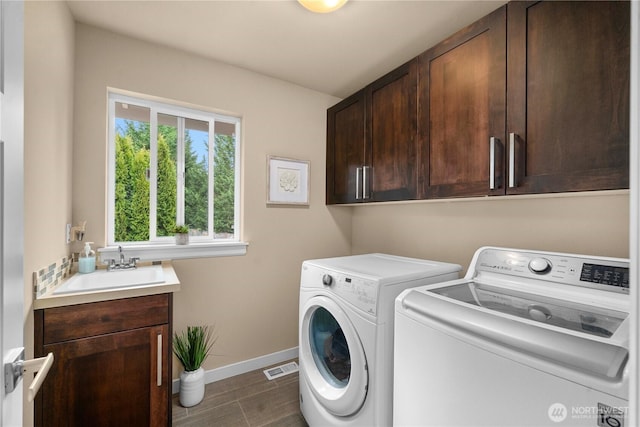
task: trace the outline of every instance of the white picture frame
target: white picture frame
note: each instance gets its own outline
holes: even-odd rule
[[[309,174],[310,162],[306,161],[268,155],[267,160],[267,204],[274,205],[296,205],[309,206]]]

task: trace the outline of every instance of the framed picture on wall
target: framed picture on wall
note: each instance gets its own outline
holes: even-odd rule
[[[298,160],[273,156],[268,156],[267,161],[267,204],[292,205],[309,205],[309,161]]]

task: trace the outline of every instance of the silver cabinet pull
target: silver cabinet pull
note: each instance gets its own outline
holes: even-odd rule
[[[361,196],[360,195],[360,188],[361,174],[362,168],[360,167],[359,166],[356,170],[356,181],[355,198],[356,200],[360,200]]]
[[[158,387],[162,386],[162,364],[163,360],[162,349],[163,344],[162,341],[162,334],[158,334],[157,339],[157,385]]]
[[[496,187],[495,171],[496,157],[496,144],[497,138],[493,137],[490,137],[490,167],[489,186],[490,190],[494,190]]]
[[[515,172],[515,161],[516,139],[516,133],[510,133],[509,136],[509,188],[516,188],[517,184]]]
[[[370,195],[367,187],[368,179],[367,172],[370,167],[368,166],[363,166],[363,199],[369,199]]]

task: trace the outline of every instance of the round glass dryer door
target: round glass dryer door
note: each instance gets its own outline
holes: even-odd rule
[[[355,329],[342,309],[331,299],[324,296],[317,296],[310,299],[304,307],[304,313],[301,323],[300,350],[301,365],[304,365],[303,373],[315,397],[330,413],[340,416],[348,416],[357,412],[361,407],[366,397],[368,378],[364,351]]]

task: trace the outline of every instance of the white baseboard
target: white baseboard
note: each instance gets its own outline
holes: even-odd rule
[[[225,366],[205,371],[205,383],[207,384],[225,379],[234,376],[246,373],[254,370],[266,368],[266,367],[290,360],[298,357],[298,346],[290,349],[285,350]],[[172,394],[179,393],[179,378],[172,381]]]

